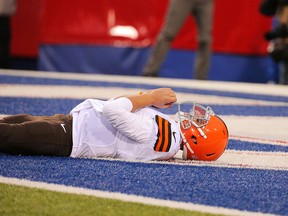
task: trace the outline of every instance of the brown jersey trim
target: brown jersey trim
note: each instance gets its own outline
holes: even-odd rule
[[[167,120],[157,115],[156,114],[155,120],[157,124],[158,128],[157,139],[155,144],[154,145],[154,150],[157,152],[169,152],[171,145],[171,123]]]

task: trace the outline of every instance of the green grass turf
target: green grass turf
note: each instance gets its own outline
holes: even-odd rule
[[[82,216],[89,215],[113,216],[130,215],[145,216],[158,215],[197,216],[207,216],[213,214],[204,214],[202,213],[162,207],[148,205],[136,203],[125,202],[116,200],[93,197],[94,196],[78,195],[56,192],[40,189],[4,184],[0,184],[0,215],[5,216],[9,215],[13,216],[22,215],[39,215],[43,216],[48,215],[65,215],[69,216],[73,215]]]

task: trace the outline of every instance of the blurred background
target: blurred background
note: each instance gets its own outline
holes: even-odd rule
[[[142,1],[126,0],[17,0],[17,10],[11,18],[12,26],[11,48],[13,69],[22,69],[50,71],[141,76],[143,68],[147,60],[149,53],[163,22],[169,0],[148,0]],[[267,48],[268,44],[263,35],[271,29],[273,24],[273,17],[263,16],[259,11],[260,0],[241,0],[237,1],[215,0],[213,18],[213,39],[212,48],[213,52],[209,76],[209,80],[213,80],[260,83],[277,83],[278,77],[278,67],[267,54]],[[196,46],[196,27],[193,19],[189,16],[177,37],[174,41],[166,59],[161,68],[159,77],[193,79],[192,67]]]

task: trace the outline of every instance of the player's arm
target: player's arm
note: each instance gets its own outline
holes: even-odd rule
[[[174,102],[176,102],[176,97],[175,93],[170,89],[166,88],[162,88],[149,91],[145,93],[134,95],[126,96],[122,96],[109,101],[104,105],[103,110],[103,114],[110,123],[119,131],[123,134],[132,139],[143,143],[147,143],[150,139],[153,127],[153,118],[143,118],[143,116],[137,115],[133,112],[147,106],[154,106],[160,108],[166,108],[171,107]]]
[[[152,90],[151,90],[147,92],[141,92],[140,94],[124,96],[126,97],[130,100],[133,106],[132,111],[133,112],[144,107],[149,106],[153,106],[157,108],[170,108],[177,100],[176,94],[175,93],[172,89],[168,88],[160,88]]]

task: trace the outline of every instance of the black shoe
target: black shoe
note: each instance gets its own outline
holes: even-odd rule
[[[158,77],[158,74],[156,73],[145,73],[141,76],[148,77]]]
[[[288,37],[288,26],[285,24],[280,24],[280,25],[275,28],[275,29],[264,34],[265,39],[268,41],[278,38],[284,38]]]
[[[275,45],[271,51],[269,53],[272,58],[275,62],[288,62],[288,44],[275,44]]]
[[[268,41],[270,41],[277,38],[277,34],[273,31],[269,31],[271,32],[268,32],[264,34],[264,38]]]

